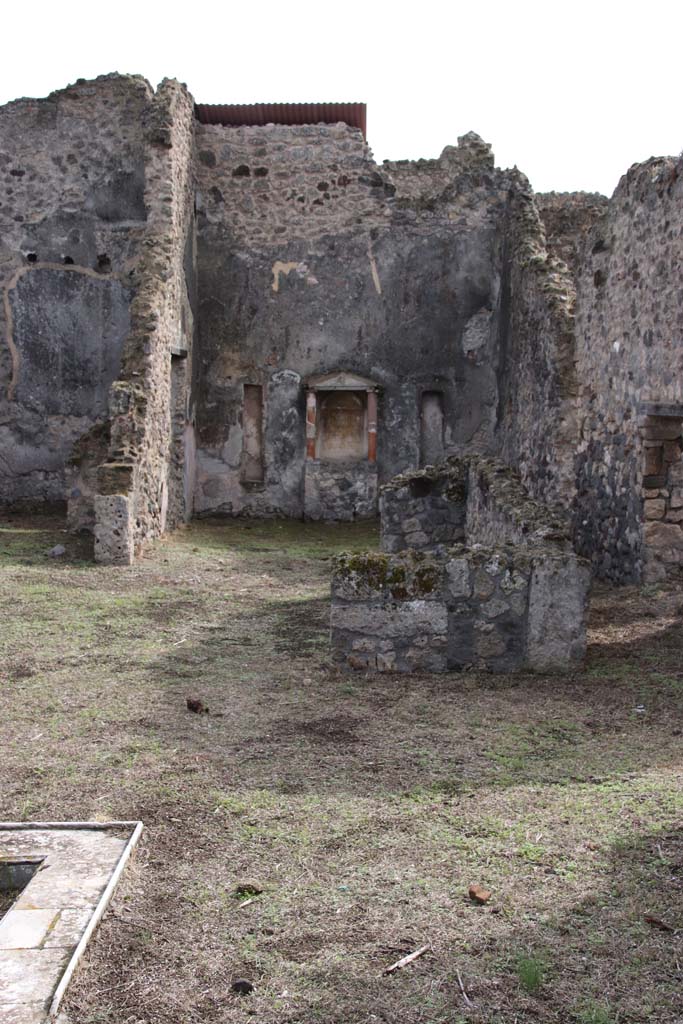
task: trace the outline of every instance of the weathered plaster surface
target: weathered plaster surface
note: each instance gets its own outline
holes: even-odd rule
[[[517,177],[495,169],[490,149],[475,136],[467,136],[435,161],[376,166],[360,133],[342,124],[334,126],[239,128],[197,125],[199,326],[198,475],[195,508],[200,512],[300,515],[304,514],[305,380],[312,375],[343,369],[372,378],[379,386],[378,481],[419,464],[421,391],[442,390],[445,410],[444,439],[446,451],[486,450],[492,441],[496,408],[496,321],[508,193]],[[242,486],[237,470],[242,446],[242,386],[246,383],[264,386],[266,479],[260,489]]]
[[[66,464],[75,441],[107,417],[105,394],[119,370],[120,353],[127,330],[131,293],[129,275],[134,264],[146,216],[143,196],[145,163],[140,123],[151,98],[151,87],[139,77],[113,75],[69,87],[43,100],[19,100],[0,108],[0,466],[0,503],[41,503],[67,500]]]

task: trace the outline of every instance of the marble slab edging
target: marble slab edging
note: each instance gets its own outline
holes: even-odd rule
[[[10,1024],[42,1024],[55,1019],[71,978],[110,901],[122,873],[142,832],[141,821],[114,821],[107,822],[0,822],[0,857],[19,860],[28,857],[42,861],[40,867],[0,923],[0,1018]]]

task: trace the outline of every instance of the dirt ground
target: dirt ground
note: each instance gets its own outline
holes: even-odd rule
[[[143,819],[144,838],[68,995],[71,1024],[232,1024],[253,1019],[267,1024],[475,1024],[635,1024],[683,1021],[683,595],[670,586],[595,590],[588,658],[583,672],[553,677],[359,675],[342,672],[330,662],[327,629],[330,558],[335,552],[376,546],[375,527],[201,521],[157,544],[132,568],[95,567],[83,543],[64,533],[57,519],[0,521],[0,819]],[[391,976],[383,968],[427,943],[430,951]],[[473,882],[492,892],[489,903],[477,906],[467,895]],[[241,977],[254,985],[251,995],[236,995],[230,986]],[[188,696],[209,706],[208,715],[187,711]],[[45,554],[57,542],[68,550],[60,560]]]

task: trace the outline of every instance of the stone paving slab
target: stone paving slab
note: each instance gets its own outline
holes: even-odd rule
[[[66,909],[61,912],[58,919],[48,934],[43,944],[43,948],[66,947],[74,948],[77,944],[86,927],[91,916],[91,912],[89,908],[83,909]]]
[[[6,914],[0,922],[0,950],[27,949],[36,948],[42,945],[51,927],[59,917],[59,911],[52,909],[41,909],[21,910],[15,906],[10,913]]]
[[[42,1003],[46,1006],[52,996],[60,977],[68,962],[70,952],[66,949],[55,949],[47,950],[37,949],[25,950],[4,950],[0,958],[0,1020],[4,1020],[4,1006],[25,1003]]]
[[[35,1003],[24,1003],[19,1005],[9,1006],[3,1006],[2,1024],[44,1024],[46,1017],[46,1009],[43,1004]]]
[[[52,997],[99,903],[124,851],[132,829],[116,830],[78,828],[34,829],[18,827],[0,830],[0,862],[38,858],[42,861],[36,873],[0,922],[0,1023],[5,1024],[45,1024]]]

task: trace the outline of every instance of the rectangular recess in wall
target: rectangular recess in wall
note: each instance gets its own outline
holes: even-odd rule
[[[242,421],[243,439],[241,467],[241,478],[244,483],[263,483],[264,475],[263,442],[263,389],[261,385],[245,384],[244,388]]]
[[[424,391],[421,398],[420,447],[420,460],[422,466],[438,463],[443,460],[444,454],[443,423],[443,394],[439,391]]]
[[[351,390],[331,390],[319,392],[318,402],[317,458],[326,461],[359,461],[368,457],[367,403],[367,392]]]

